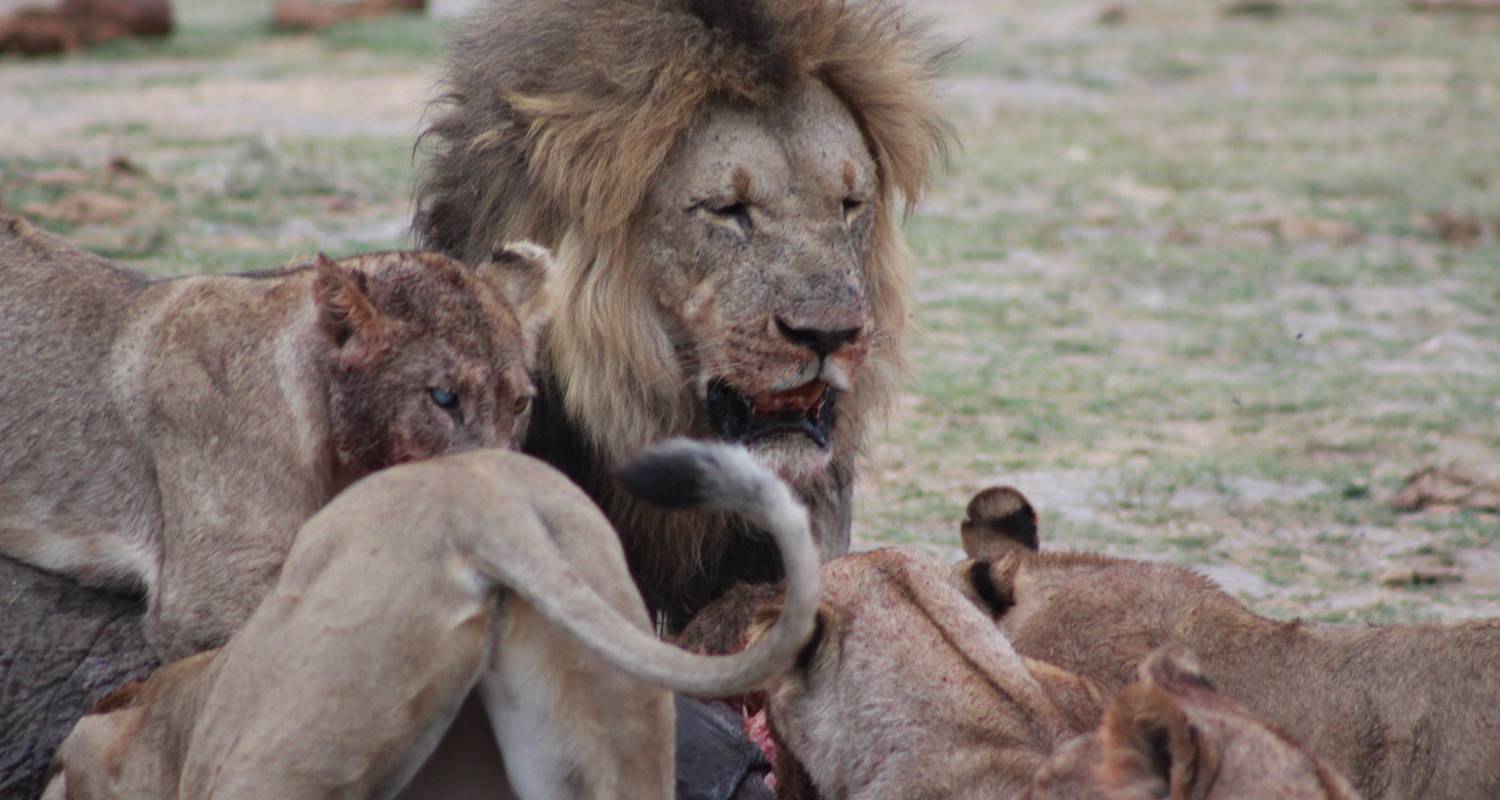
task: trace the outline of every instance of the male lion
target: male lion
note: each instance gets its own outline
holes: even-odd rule
[[[534,305],[547,269],[547,252],[528,244],[504,250],[491,264],[473,271],[436,254],[388,253],[304,265],[275,272],[153,281],[76,249],[14,217],[0,217],[0,514],[0,553],[100,586],[145,591],[150,603],[147,637],[166,659],[220,644],[251,612],[271,587],[297,528],[351,481],[382,467],[471,447],[514,445],[524,431],[533,390],[528,374],[534,348],[527,329],[541,321]]]
[[[732,578],[775,580],[779,567],[763,541],[738,535],[739,522],[718,515],[661,515],[618,490],[611,468],[646,444],[676,435],[743,443],[793,485],[809,507],[825,558],[848,549],[854,459],[867,425],[887,401],[901,368],[911,269],[898,226],[902,199],[910,209],[951,136],[934,91],[944,50],[887,0],[615,0],[511,0],[487,6],[457,38],[438,115],[423,139],[433,152],[420,181],[415,229],[424,245],[467,260],[484,255],[502,241],[526,237],[557,249],[559,289],[554,296],[555,321],[544,335],[538,408],[525,449],[560,467],[600,503],[621,533],[631,567],[650,607],[676,628]]]
[[[477,451],[386,470],[355,484],[312,518],[297,535],[278,585],[226,647],[166,666],[142,686],[131,686],[82,720],[61,748],[49,796],[73,798],[151,797],[315,799],[405,797],[636,798],[666,800],[673,795],[672,702],[662,687],[708,695],[745,692],[788,665],[812,631],[818,593],[818,559],[806,512],[783,483],[736,447],[676,442],[652,450],[623,474],[622,483],[654,503],[745,514],[771,534],[788,571],[788,601],[768,635],[744,652],[722,658],[692,655],[655,639],[646,609],[630,577],[618,539],[602,514],[574,484],[538,460],[506,451]],[[453,724],[473,693],[482,701],[490,731]]]
[[[1043,658],[1115,691],[1130,682],[1140,661],[1158,645],[1177,641],[1198,654],[1203,674],[1227,696],[1303,743],[1309,751],[1350,779],[1365,798],[1467,798],[1500,796],[1500,738],[1494,735],[1496,707],[1500,702],[1500,621],[1353,627],[1267,619],[1252,612],[1209,580],[1185,568],[1079,553],[1034,553],[1016,547],[992,562],[976,562],[993,599],[983,604],[1019,652]]]

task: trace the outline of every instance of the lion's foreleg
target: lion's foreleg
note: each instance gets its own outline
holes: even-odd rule
[[[667,691],[647,686],[607,666],[586,651],[568,634],[544,619],[517,598],[508,598],[491,667],[480,679],[479,690],[505,761],[509,782],[520,798],[568,797],[583,800],[629,797],[647,799],[673,797],[673,770],[670,743],[672,709]]]

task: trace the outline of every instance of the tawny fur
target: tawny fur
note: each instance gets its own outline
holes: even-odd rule
[[[499,241],[528,237],[558,250],[556,317],[543,345],[543,406],[527,449],[562,467],[602,503],[624,538],[630,561],[652,607],[681,617],[713,593],[711,584],[737,575],[773,578],[777,569],[765,550],[734,543],[736,525],[719,516],[666,516],[625,498],[610,482],[609,470],[649,443],[674,435],[711,436],[703,408],[706,383],[724,377],[753,392],[786,388],[810,378],[808,359],[776,336],[772,316],[782,314],[812,326],[856,324],[863,335],[829,370],[847,385],[830,457],[815,471],[792,465],[783,471],[809,506],[826,555],[847,549],[853,461],[867,422],[884,408],[902,368],[901,346],[910,302],[910,262],[898,228],[901,204],[913,205],[951,136],[935,91],[944,49],[886,0],[628,0],[595,4],[566,0],[512,0],[487,7],[457,39],[434,122],[423,137],[432,157],[420,179],[416,229],[424,245],[464,258],[487,252]],[[707,212],[740,199],[750,205],[755,228],[749,237]],[[767,452],[767,463],[806,465],[807,452]]]
[[[995,621],[1021,653],[1042,657],[1115,691],[1132,681],[1137,663],[1161,643],[1177,642],[1196,653],[1205,676],[1225,695],[1299,741],[1349,781],[1365,798],[1468,798],[1500,795],[1500,743],[1492,734],[1494,708],[1500,701],[1500,621],[1361,627],[1278,621],[1258,616],[1207,579],[1184,568],[1088,554],[1013,551],[988,567],[993,584],[1013,603]]]
[[[774,764],[780,796],[786,800],[895,800],[922,797],[987,799],[1018,796],[1055,746],[1096,726],[1105,700],[1090,683],[1045,663],[1020,657],[960,585],[960,575],[921,551],[893,548],[843,556],[823,566],[820,633],[799,658],[797,667],[767,684],[765,707],[778,751]],[[732,592],[705,610],[683,634],[686,646],[707,647],[736,640],[712,624],[742,625],[756,593]],[[754,642],[757,626],[753,622],[742,638]],[[774,599],[762,607],[774,611]]]
[[[521,454],[486,449],[385,470],[352,486],[311,519],[298,534],[276,588],[226,647],[170,665],[85,716],[62,746],[49,795],[61,798],[166,797],[264,798],[503,797],[637,798],[665,800],[673,795],[673,713],[669,692],[641,682],[708,694],[741,692],[786,667],[810,631],[817,594],[817,559],[804,513],[774,476],[720,459],[714,474],[728,476],[729,488],[709,500],[762,518],[778,539],[799,598],[776,625],[786,636],[756,651],[720,659],[694,656],[656,640],[613,529],[580,489],[554,470]]]
[[[530,245],[504,252],[493,265],[473,270],[436,254],[386,253],[244,276],[200,276],[153,282],[9,217],[0,217],[0,441],[0,553],[92,583],[146,591],[150,605],[148,635],[165,658],[179,656],[218,644],[245,619],[271,586],[297,528],[348,483],[380,467],[470,447],[513,445],[523,433],[531,394],[532,333],[545,312],[536,306],[548,254]],[[461,407],[456,413],[434,406],[432,387],[454,391]]]
[[[1217,692],[1201,673],[1194,657],[1179,645],[1170,645],[1152,654],[1140,667],[1138,681],[1120,691],[1112,701],[1098,730],[1061,745],[1035,774],[1027,799],[1039,800],[1351,800],[1357,797],[1346,781],[1296,743]]]
[[[1140,680],[1111,701],[1100,684],[1056,665],[1017,654],[989,621],[997,595],[976,587],[975,561],[944,568],[921,552],[890,549],[843,557],[825,565],[819,643],[800,656],[797,668],[771,683],[764,699],[778,753],[774,762],[783,800],[828,798],[1013,797],[1030,790],[1038,798],[1133,800],[1148,798],[1354,798],[1345,781],[1295,742],[1218,693],[1204,680],[1191,654],[1177,647],[1153,653],[1139,669]],[[681,645],[705,652],[733,652],[755,639],[760,617],[774,618],[779,600],[771,587],[737,586],[704,609],[679,636]],[[763,701],[753,696],[735,700],[754,711]]]
[[[962,547],[970,558],[996,558],[1011,548],[1038,550],[1037,516],[1029,501],[1015,488],[1008,486],[994,486],[977,493],[968,504],[965,517],[960,526],[960,536]]]

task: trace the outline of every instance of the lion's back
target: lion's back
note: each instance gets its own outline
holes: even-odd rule
[[[36,396],[54,384],[68,382],[76,394],[77,380],[95,374],[107,363],[110,346],[125,318],[130,300],[146,285],[145,279],[39,230],[18,218],[0,216],[0,357],[8,374],[0,392],[26,390],[25,395],[6,399],[6,405]]]
[[[150,468],[119,415],[111,385],[111,348],[127,318],[132,299],[147,285],[146,280],[103,259],[78,250],[14,217],[0,217],[0,440],[6,443],[0,450],[0,551],[50,569],[67,571],[72,564],[99,560],[97,535],[155,515],[148,495],[133,477],[149,473]],[[128,572],[137,555],[121,554]],[[103,583],[112,582],[107,574],[95,576]]]

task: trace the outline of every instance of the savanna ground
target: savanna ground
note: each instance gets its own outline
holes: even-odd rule
[[[875,441],[859,497],[856,544],[922,543],[951,554],[963,505],[973,491],[998,481],[1016,484],[1040,506],[1046,543],[1198,565],[1267,614],[1369,622],[1500,614],[1500,518],[1477,510],[1398,513],[1387,502],[1414,470],[1444,464],[1482,476],[1500,472],[1500,16],[1414,14],[1399,0],[1297,0],[1283,13],[1230,15],[1205,0],[1138,0],[1112,25],[1093,0],[924,0],[919,7],[964,44],[948,92],[964,145],[908,228],[921,265],[912,379],[895,420]],[[163,44],[122,44],[65,60],[0,61],[0,207],[25,214],[87,247],[158,275],[268,267],[322,250],[334,255],[407,244],[413,143],[442,58],[444,20],[391,18],[293,38],[265,34],[269,2],[179,0],[180,34]],[[1462,578],[1428,585],[1383,585],[1380,575],[1400,565]]]

